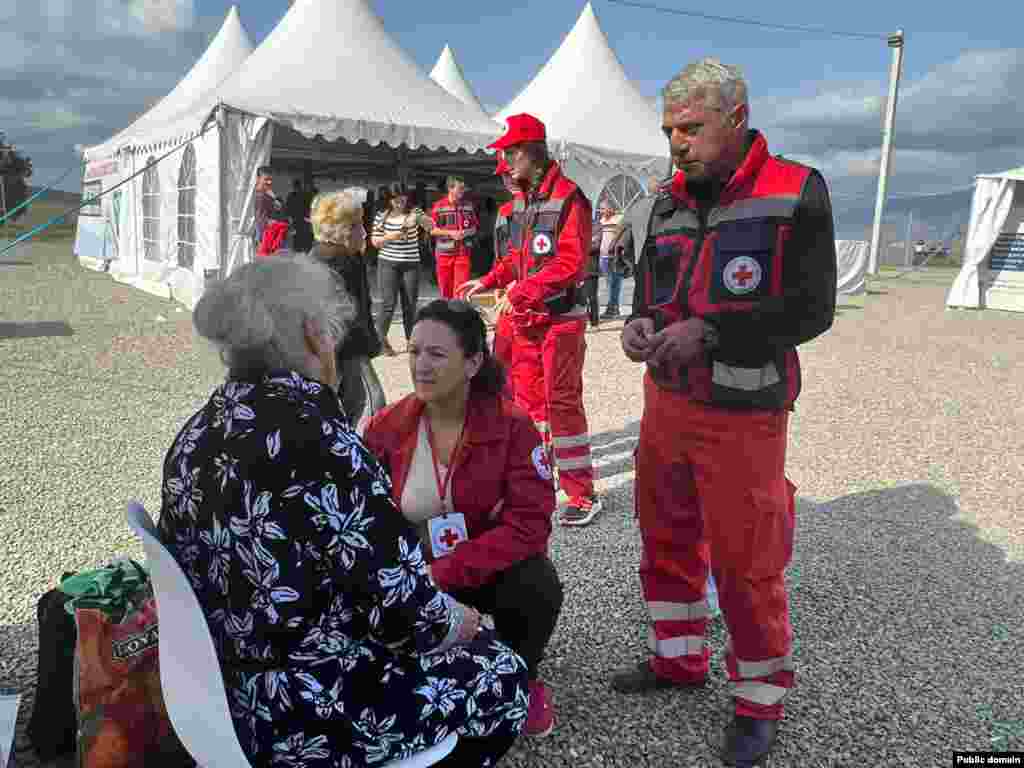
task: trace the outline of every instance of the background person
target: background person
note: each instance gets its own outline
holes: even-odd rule
[[[545,736],[554,728],[554,713],[547,688],[538,676],[538,668],[557,621],[563,598],[562,587],[547,553],[555,498],[552,475],[540,435],[527,414],[501,395],[504,371],[487,350],[485,321],[473,306],[463,301],[435,300],[420,310],[411,340],[409,366],[415,391],[373,418],[366,432],[367,445],[390,467],[395,497],[404,517],[419,528],[434,582],[461,602],[493,616],[498,636],[526,660],[529,678],[530,702],[526,733]]]
[[[673,685],[702,685],[707,678],[710,654],[704,640],[708,616],[705,592],[709,558],[729,639],[724,663],[733,686],[734,717],[722,736],[722,757],[731,765],[750,766],[762,759],[775,743],[785,695],[794,683],[792,640],[784,573],[791,557],[795,522],[795,487],[784,474],[788,419],[800,390],[801,375],[796,347],[824,333],[834,322],[837,271],[833,219],[826,183],[815,169],[770,155],[764,135],[749,128],[748,88],[738,69],[708,58],[690,64],[663,89],[663,126],[677,171],[667,192],[656,199],[638,276],[633,312],[621,335],[627,358],[646,363],[644,405],[636,463],[635,499],[644,548],[640,577],[652,624],[654,657],[614,677],[613,686],[621,692],[641,692]]]
[[[363,207],[349,192],[341,191],[320,196],[313,202],[311,216],[312,230],[317,242],[310,252],[310,257],[324,262],[334,271],[347,299],[352,302],[354,312],[347,335],[336,351],[341,399],[352,424],[361,433],[370,416],[382,409],[386,402],[385,393],[371,362],[381,351],[382,345],[374,324],[371,310],[372,302],[363,255],[367,235],[363,227]]]
[[[435,238],[434,251],[438,289],[441,298],[452,298],[455,294],[455,287],[463,284],[471,278],[472,254],[479,223],[475,208],[465,197],[465,181],[459,176],[448,176],[447,181],[447,193],[434,204],[431,210],[433,225],[430,234]]]
[[[602,317],[606,319],[614,319],[620,316],[620,303],[622,286],[626,270],[625,261],[625,245],[622,238],[624,226],[624,215],[607,200],[600,206],[599,215],[600,245],[600,273],[607,276],[608,288],[608,303]]]
[[[388,341],[388,331],[392,321],[397,295],[401,294],[403,324],[406,341],[410,338],[417,308],[420,278],[420,260],[418,211],[409,208],[409,192],[403,187],[395,187],[389,200],[389,207],[378,214],[374,224],[372,243],[378,250],[378,288],[381,297],[382,307],[377,319],[377,331],[381,340],[384,354],[393,356],[397,354]]]
[[[525,663],[480,623],[480,613],[437,590],[428,578],[417,533],[394,508],[387,474],[350,426],[337,398],[336,346],[343,341],[347,314],[328,266],[303,256],[247,263],[207,288],[192,314],[197,333],[217,344],[228,369],[227,379],[182,429],[165,457],[159,527],[161,538],[190,579],[209,626],[225,678],[234,726],[241,745],[253,766],[281,762],[311,766],[386,764],[422,750],[456,731],[461,738],[449,765],[493,765],[522,731],[528,705]]]

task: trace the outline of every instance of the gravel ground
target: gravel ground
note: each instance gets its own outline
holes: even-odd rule
[[[844,306],[831,333],[803,348],[805,389],[793,419],[788,472],[800,490],[798,542],[790,577],[799,677],[771,766],[950,765],[952,749],[1024,749],[1024,437],[1024,317],[994,312],[945,311],[944,295],[953,273],[938,271],[875,281],[862,306]],[[8,256],[0,271],[0,512],[0,684],[24,691],[21,725],[30,712],[36,650],[34,603],[64,569],[90,568],[118,553],[142,554],[123,521],[124,501],[133,496],[156,508],[162,455],[181,424],[205,399],[222,374],[217,358],[192,335],[188,312],[74,265],[67,245],[37,245]],[[712,627],[714,683],[704,694],[665,692],[641,700],[618,696],[607,688],[611,671],[642,657],[646,625],[638,585],[639,536],[632,519],[631,462],[641,411],[640,370],[622,358],[616,322],[588,335],[586,402],[607,510],[591,528],[554,531],[552,550],[566,587],[566,604],[544,671],[553,691],[560,723],[551,739],[522,743],[505,762],[512,766],[719,765],[707,741],[729,718],[720,652],[724,639],[720,621]],[[391,400],[407,392],[407,374],[400,359],[382,359],[378,367]],[[38,765],[20,734],[15,757],[19,766]]]

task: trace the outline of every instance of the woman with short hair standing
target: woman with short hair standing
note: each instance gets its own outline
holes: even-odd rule
[[[367,236],[363,228],[363,206],[349,191],[339,191],[318,196],[312,203],[311,223],[313,235],[317,242],[310,252],[310,257],[326,263],[339,278],[339,284],[354,307],[352,325],[344,341],[336,350],[341,399],[354,427],[361,433],[366,421],[386,404],[385,393],[371,362],[383,349],[373,321],[372,301],[363,255]]]

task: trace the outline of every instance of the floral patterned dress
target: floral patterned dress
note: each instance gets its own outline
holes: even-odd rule
[[[513,740],[523,727],[529,702],[524,661],[484,629],[470,645],[454,645],[464,617],[461,606],[429,582],[417,535],[391,501],[390,479],[349,425],[335,394],[319,383],[286,370],[230,378],[185,425],[165,458],[159,533],[189,577],[205,613],[222,664],[237,736],[255,766],[379,766],[435,745],[455,730],[465,737],[494,737],[479,744]]]

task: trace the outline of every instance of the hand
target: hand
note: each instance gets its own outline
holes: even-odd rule
[[[464,238],[464,233],[460,230],[454,230],[451,234],[452,239],[456,241],[462,241]]]
[[[512,306],[506,290],[499,295],[495,304],[495,311],[499,316],[512,310]]]
[[[627,323],[622,330],[621,341],[624,352],[629,360],[636,362],[645,362],[660,344],[663,339],[655,342],[654,321],[650,318],[640,318]]]
[[[473,279],[459,286],[456,290],[456,294],[461,298],[468,301],[475,295],[485,289],[481,279]]]
[[[654,351],[648,357],[648,363],[657,368],[669,364],[673,366],[687,366],[702,354],[705,325],[702,319],[695,317],[672,323],[654,336],[652,340],[660,338]]]
[[[481,628],[481,614],[473,608],[469,606],[464,605],[465,613],[465,618],[456,641],[459,644],[468,644],[476,637]]]

